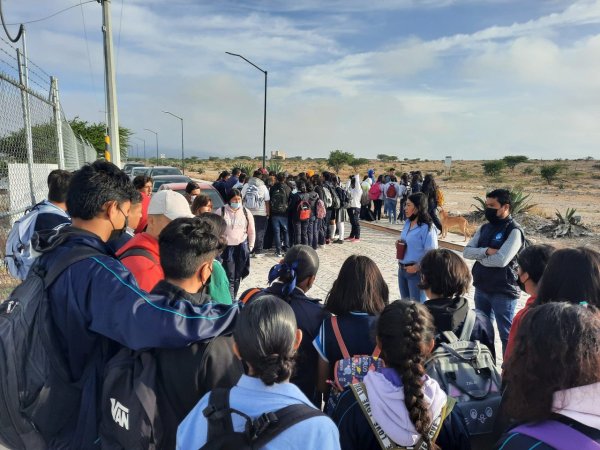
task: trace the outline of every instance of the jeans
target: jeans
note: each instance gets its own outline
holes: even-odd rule
[[[516,304],[518,299],[512,297],[504,294],[492,294],[476,289],[474,297],[476,309],[480,310],[493,320],[495,317],[502,345],[502,351],[504,355],[510,330],[515,313]]]
[[[296,245],[300,244],[304,245],[308,245],[308,233],[309,219],[303,222],[297,221],[294,222],[295,233],[294,231],[294,239]]]
[[[378,200],[374,200],[374,212],[375,220],[380,220],[381,218],[381,212],[383,204],[383,200],[379,199]]]
[[[319,234],[320,220],[315,215],[309,219],[308,230],[308,245],[312,247],[315,251],[318,247]]]
[[[254,249],[253,254],[259,254],[262,252],[264,240],[265,233],[268,225],[268,217],[264,216],[258,216],[254,216],[255,227],[255,231],[256,235]]]
[[[288,221],[286,216],[274,215],[271,218],[271,223],[273,232],[273,236],[274,244],[276,249],[276,253],[281,253],[282,249],[282,243],[285,250],[289,249],[288,228]]]
[[[396,221],[396,210],[397,202],[396,198],[392,199],[387,199],[386,197],[385,202],[385,210],[388,216],[390,223],[395,223]]]
[[[360,233],[359,212],[359,208],[347,208],[348,213],[351,226],[351,232],[349,237],[352,238],[360,239]]]
[[[412,300],[422,303],[426,302],[426,296],[424,291],[419,289],[418,285],[420,281],[420,271],[413,274],[408,273],[401,267],[399,267],[398,276],[398,280],[401,299]]]

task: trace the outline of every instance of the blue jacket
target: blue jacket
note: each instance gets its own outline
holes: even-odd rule
[[[92,233],[69,226],[59,231],[40,234],[35,248],[42,253],[38,262],[44,267],[49,267],[78,249],[90,247],[98,251],[99,255],[77,262],[65,270],[48,289],[50,311],[72,380],[81,382],[82,392],[80,410],[70,417],[63,433],[55,438],[53,449],[62,445],[71,448],[93,448],[97,443],[98,402],[105,363],[122,346],[135,350],[146,348],[180,348],[195,342],[206,340],[230,331],[238,312],[238,308],[217,304],[195,306],[190,302],[147,293],[139,289],[133,275],[111,254],[105,243]]]

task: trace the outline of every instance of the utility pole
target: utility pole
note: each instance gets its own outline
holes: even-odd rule
[[[134,137],[134,138],[139,140],[143,142],[143,155],[144,163],[146,163],[146,143],[145,139],[135,136]]]
[[[185,174],[185,164],[184,143],[184,133],[183,122],[183,118],[179,116],[168,111],[162,111],[163,113],[168,114],[180,120],[181,122],[181,155],[182,173]]]
[[[107,153],[110,149],[109,159],[117,166],[121,166],[119,131],[119,127],[117,105],[116,80],[113,56],[113,46],[111,16],[111,0],[96,0],[102,5],[103,13],[103,24],[102,29],[103,35],[105,66],[106,109],[108,118],[107,125]]]

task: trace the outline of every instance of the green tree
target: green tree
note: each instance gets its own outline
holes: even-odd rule
[[[367,165],[368,163],[369,165],[369,159],[365,158],[355,158],[348,164],[351,166],[356,170],[358,167]]]
[[[69,123],[75,134],[90,142],[90,143],[96,150],[99,157],[104,157],[105,146],[104,137],[105,139],[106,125],[102,122],[92,123],[82,120],[77,116],[69,122]],[[130,137],[134,134],[130,129],[123,127],[119,127],[120,151],[122,159],[127,157],[127,149],[130,143]]]
[[[560,164],[553,164],[551,165],[545,165],[540,168],[540,175],[547,183],[549,185],[556,179],[562,167]]]
[[[513,171],[517,165],[525,162],[528,161],[528,157],[523,155],[514,155],[510,156],[505,156],[503,159],[504,163]]]
[[[344,165],[349,164],[354,160],[354,156],[350,153],[340,150],[336,150],[331,152],[327,160],[327,164],[334,169],[337,174],[340,170]]]
[[[495,177],[499,175],[506,165],[503,160],[492,160],[494,161],[489,161],[482,163],[485,175]]]

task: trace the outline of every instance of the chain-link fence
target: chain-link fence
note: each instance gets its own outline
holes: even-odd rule
[[[15,220],[21,217],[27,209],[44,199],[47,194],[47,175],[55,169],[75,170],[85,163],[93,161],[98,157],[95,148],[73,132],[60,106],[57,81],[8,42],[0,37],[0,255],[4,261],[7,236]],[[0,301],[5,298],[7,293],[17,282],[9,276],[2,262],[0,262]]]

